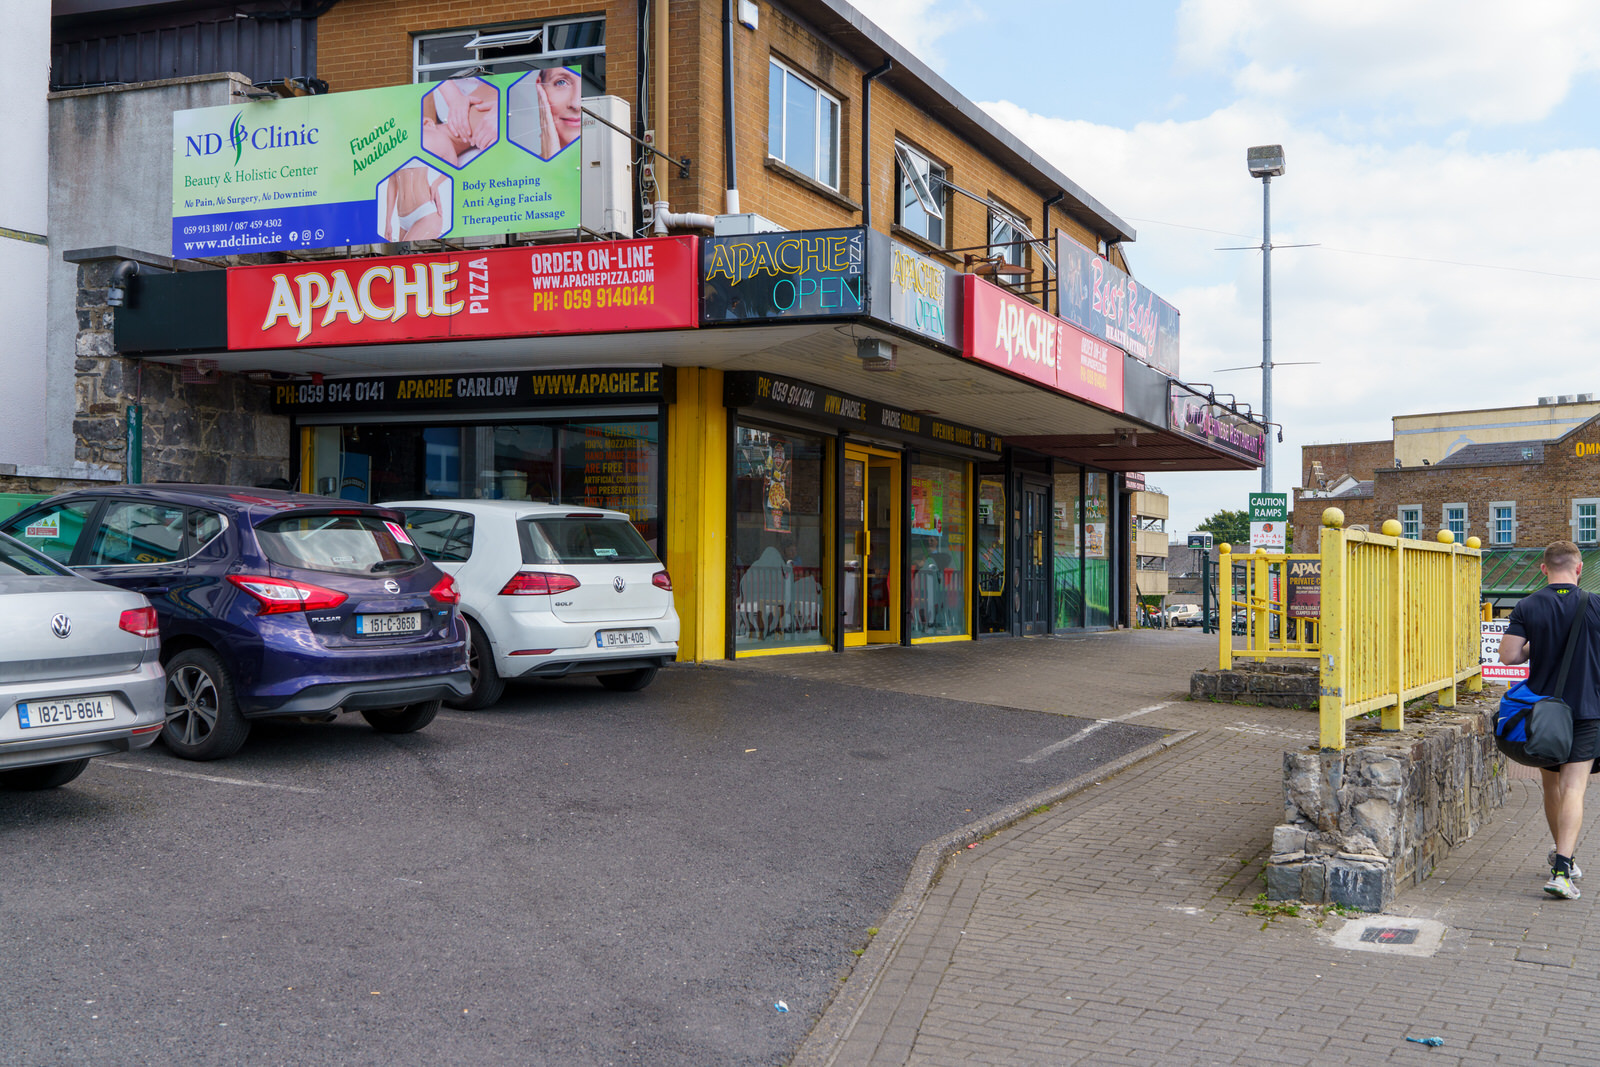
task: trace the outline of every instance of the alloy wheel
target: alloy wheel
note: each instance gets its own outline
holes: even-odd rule
[[[166,705],[166,720],[169,728],[175,727],[183,744],[195,745],[205,740],[215,728],[218,714],[218,694],[214,681],[208,673],[196,665],[186,664],[169,674]]]

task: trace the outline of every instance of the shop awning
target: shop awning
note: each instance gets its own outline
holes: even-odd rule
[[[1544,548],[1528,548],[1490,551],[1484,552],[1482,568],[1482,597],[1487,600],[1504,600],[1513,602],[1538,590],[1548,584],[1546,576],[1540,569]],[[1600,549],[1588,549],[1581,552],[1584,571],[1579,583],[1580,588],[1592,593],[1600,594]]]

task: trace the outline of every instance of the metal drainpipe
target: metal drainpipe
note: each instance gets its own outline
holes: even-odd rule
[[[861,205],[862,226],[871,229],[872,217],[870,173],[871,103],[871,89],[873,82],[893,69],[893,60],[886,57],[883,63],[865,74],[862,81]]]
[[[726,177],[725,210],[728,214],[740,214],[736,169],[734,66],[733,24],[734,0],[723,0],[723,97],[725,173]]]
[[[1065,195],[1063,191],[1059,191],[1043,201],[1041,217],[1041,229],[1040,238],[1048,244],[1051,238],[1048,217],[1051,207],[1062,200]],[[1049,312],[1049,285],[1045,284],[1041,292],[1041,307],[1044,311]],[[1048,267],[1046,267],[1046,282],[1048,283]],[[1058,300],[1057,314],[1060,310]],[[1059,258],[1059,248],[1057,254]]]

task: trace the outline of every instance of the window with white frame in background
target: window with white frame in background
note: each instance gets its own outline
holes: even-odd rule
[[[1600,540],[1600,498],[1574,499],[1572,517],[1573,539],[1577,544],[1593,544]]]
[[[1000,256],[1008,265],[1024,267],[1028,265],[1028,242],[1016,217],[1007,210],[991,204],[988,219],[989,237],[988,256]],[[997,275],[997,279],[1014,285],[1025,281],[1027,276],[1022,274]]]
[[[1458,543],[1465,538],[1468,520],[1467,515],[1467,507],[1465,503],[1453,503],[1443,505],[1443,518],[1444,528],[1454,535]]]
[[[948,213],[949,191],[945,183],[946,169],[915,149],[897,141],[895,145],[896,171],[896,200],[895,223],[935,245],[945,245],[945,218]]]
[[[558,66],[577,67],[582,73],[584,98],[606,94],[605,19],[583,18],[490,27],[419,36],[414,39],[413,82],[441,81],[477,67],[479,73],[512,73]]]
[[[1516,510],[1514,502],[1491,502],[1491,541],[1494,546],[1509,546],[1515,543],[1516,535]]]
[[[839,186],[840,103],[836,98],[773,58],[769,63],[769,101],[768,156],[834,190]]]
[[[1399,508],[1399,518],[1402,525],[1402,536],[1409,539],[1419,539],[1421,530],[1421,509],[1418,505]]]

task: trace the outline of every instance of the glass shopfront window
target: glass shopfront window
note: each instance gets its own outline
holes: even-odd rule
[[[456,425],[372,424],[312,427],[311,455],[301,459],[313,465],[312,488],[319,494],[377,503],[423,497],[509,499],[541,501],[625,511],[653,550],[659,550],[659,423],[653,419],[637,420]]]
[[[833,637],[825,609],[824,537],[823,533],[825,444],[820,436],[740,424],[736,430],[734,486],[735,501],[734,562],[734,632],[736,652],[827,646]]]
[[[1082,504],[1082,553],[1084,560],[1084,626],[1089,627],[1111,626],[1111,547],[1109,495],[1111,477],[1105,473],[1085,471]]]
[[[910,465],[909,591],[910,595],[910,637],[959,636],[969,633],[967,598],[969,463],[935,456],[923,456]]]
[[[1054,475],[1052,528],[1054,603],[1054,629],[1075,629],[1083,626],[1083,599],[1081,533],[1081,468],[1057,464]]]
[[[995,463],[982,464],[977,482],[975,583],[978,597],[978,624],[980,633],[998,633],[1006,631],[1008,623],[1005,598],[1007,580],[1006,559],[1006,536],[1007,520],[1004,464]]]

